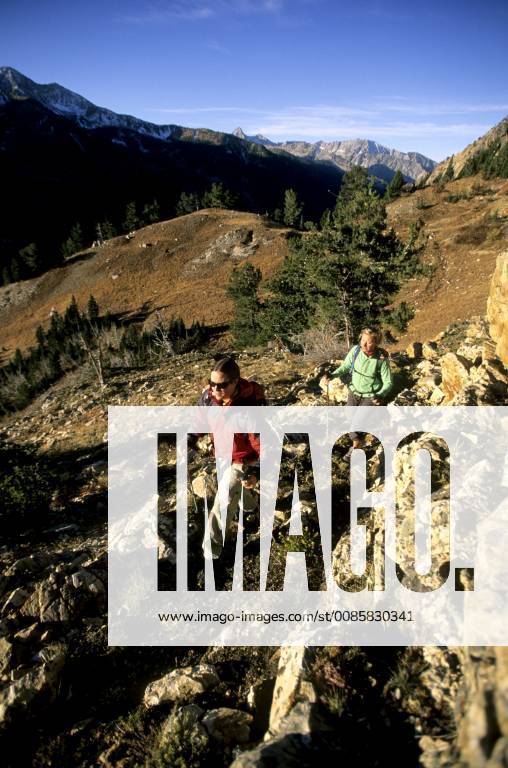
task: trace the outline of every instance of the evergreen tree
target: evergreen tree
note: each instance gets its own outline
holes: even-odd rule
[[[13,366],[17,371],[22,372],[24,364],[23,356],[20,349],[16,348],[12,361]]]
[[[9,268],[10,278],[11,278],[11,282],[15,282],[21,279],[22,271],[20,265],[19,258],[14,255],[11,260]]]
[[[405,183],[404,178],[402,172],[398,169],[386,188],[386,198],[389,200],[393,199],[399,196]]]
[[[82,229],[80,223],[74,224],[66,241],[62,244],[61,253],[64,258],[72,255],[78,251],[83,249]]]
[[[287,189],[285,192],[284,201],[283,220],[285,225],[291,227],[295,227],[298,225],[303,209],[303,205],[298,202],[297,196],[295,190],[291,189]]]
[[[326,321],[331,321],[341,329],[344,338],[349,344],[362,327],[388,319],[388,309],[399,287],[402,276],[409,263],[416,270],[410,251],[387,226],[385,203],[375,191],[365,169],[354,169],[346,175],[328,226],[317,232],[312,232],[294,239],[290,243],[290,253],[279,270],[267,285],[269,293],[262,309],[259,321],[265,338],[280,337],[288,340],[291,335]]]
[[[323,213],[320,220],[320,229],[324,229],[330,226],[331,220],[331,213],[330,209],[326,209]]]
[[[153,223],[160,221],[160,206],[155,198],[151,203],[146,203],[143,209],[142,215],[142,219],[145,225]]]
[[[103,240],[107,240],[117,236],[117,231],[113,224],[109,220],[105,220],[99,224],[99,225]]]
[[[36,274],[40,268],[40,259],[36,243],[32,243],[19,250],[19,258],[24,268],[23,270],[27,276]]]
[[[445,171],[443,175],[443,180],[445,183],[450,181],[454,179],[454,169],[453,158],[450,158],[449,162]]]
[[[64,314],[63,321],[64,333],[69,334],[79,329],[81,322],[81,317],[75,296],[73,294],[71,301]]]
[[[197,194],[193,192],[191,193],[182,192],[178,201],[176,205],[175,211],[177,216],[181,216],[195,211],[202,207],[199,198]]]
[[[52,311],[51,316],[50,325],[47,334],[47,339],[48,347],[52,350],[54,350],[59,353],[61,341],[64,339],[64,326],[63,319],[58,311]]]
[[[235,313],[232,328],[236,341],[242,345],[256,344],[259,337],[259,330],[258,317],[260,305],[257,292],[261,277],[261,270],[248,262],[232,271],[226,293],[233,299],[235,306]]]
[[[99,306],[96,300],[93,295],[90,295],[87,305],[87,313],[88,319],[92,322],[97,321],[99,314]]]
[[[125,214],[125,218],[123,224],[123,230],[127,233],[138,228],[139,222],[136,207],[136,203],[133,201],[127,204]]]
[[[205,191],[202,200],[202,207],[207,208],[218,208],[229,209],[233,208],[235,201],[234,197],[230,191],[223,186],[222,182],[214,182],[209,190]]]
[[[46,339],[44,331],[41,325],[39,325],[36,330],[36,339],[38,346],[42,349],[44,348],[45,344],[45,339]]]
[[[367,169],[361,166],[353,166],[350,171],[344,174],[341,183],[339,193],[336,197],[336,207],[339,200],[344,204],[357,195],[359,190],[365,189],[369,184],[373,185],[373,179],[369,175]]]

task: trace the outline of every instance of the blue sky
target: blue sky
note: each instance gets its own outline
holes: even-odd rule
[[[88,0],[82,3],[67,0],[0,0],[0,65],[11,65],[38,82],[58,82],[97,104],[157,123],[168,123],[230,131],[239,125],[248,133],[261,132],[274,140],[303,139],[310,141],[368,138],[405,151],[417,151],[439,160],[463,148],[508,114],[507,0],[428,0],[424,2],[393,0],[357,0],[353,2],[322,0]]]

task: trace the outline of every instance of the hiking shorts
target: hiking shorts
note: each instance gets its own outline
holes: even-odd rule
[[[349,390],[346,404],[349,406],[369,406],[374,405],[374,396],[357,395]],[[356,440],[359,437],[357,431],[349,433],[352,440]]]

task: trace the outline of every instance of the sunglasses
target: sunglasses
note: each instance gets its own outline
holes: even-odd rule
[[[232,382],[231,380],[222,382],[215,382],[211,380],[209,380],[209,384],[210,388],[214,388],[223,390],[227,388]]]

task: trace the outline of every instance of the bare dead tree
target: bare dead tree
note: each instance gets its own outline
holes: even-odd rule
[[[340,306],[342,311],[344,327],[344,338],[346,342],[348,349],[351,345],[353,340],[353,329],[352,329],[348,311],[347,312],[346,298],[346,294],[347,293],[343,292],[340,301]]]
[[[98,379],[100,387],[104,390],[105,386],[103,367],[103,357],[99,327],[95,324],[90,324],[91,335],[95,342],[95,348],[94,350],[82,330],[78,331],[78,336],[80,339],[83,346],[87,353],[89,359]]]
[[[155,312],[158,322],[153,331],[153,344],[159,351],[172,357],[177,355],[172,341],[168,332],[163,323],[163,319],[159,310]]]

